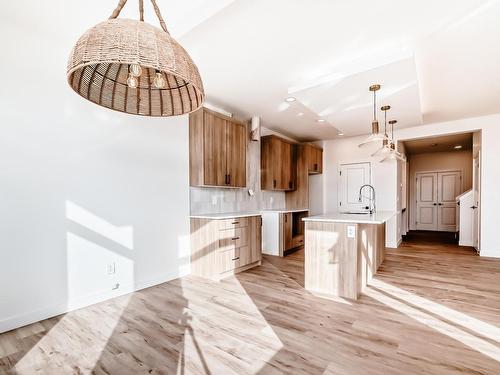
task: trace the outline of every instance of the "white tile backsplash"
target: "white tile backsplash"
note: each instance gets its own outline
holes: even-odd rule
[[[249,141],[247,144],[247,188],[243,189],[212,188],[200,187],[190,187],[190,211],[191,215],[245,211],[255,211],[261,209],[279,209],[285,207],[285,192],[262,191],[260,188],[260,141]],[[254,196],[248,195],[248,189],[254,190]]]

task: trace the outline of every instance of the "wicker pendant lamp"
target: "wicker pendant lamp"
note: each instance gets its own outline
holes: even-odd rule
[[[82,35],[72,50],[67,66],[67,79],[72,89],[84,98],[104,107],[129,114],[149,116],[173,116],[187,114],[201,107],[205,97],[203,85],[198,69],[186,51],[170,36],[155,0],[151,0],[162,29],[153,26],[144,22],[144,13],[143,0],[139,0],[140,20],[117,19],[127,0],[121,0],[109,19],[91,28]]]

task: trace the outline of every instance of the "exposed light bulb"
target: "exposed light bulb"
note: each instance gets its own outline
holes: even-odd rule
[[[156,71],[155,77],[153,82],[155,87],[159,89],[160,89],[164,88],[166,81],[165,83],[165,79],[162,74],[163,73],[157,72]]]
[[[130,73],[127,80],[127,85],[131,88],[137,88],[138,84],[138,80],[137,77],[136,77]]]
[[[133,77],[137,77],[141,76],[142,72],[142,69],[140,65],[138,64],[130,64],[129,67],[129,72]]]

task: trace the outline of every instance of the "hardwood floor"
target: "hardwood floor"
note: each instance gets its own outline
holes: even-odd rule
[[[303,252],[297,252],[284,259],[265,256],[262,266],[218,282],[210,281],[190,276],[99,304],[0,335],[0,373],[85,374],[281,374],[500,374],[500,261],[478,257],[472,249],[424,241],[412,241],[387,252],[386,258],[373,282],[358,301],[328,300],[314,296],[303,289]]]

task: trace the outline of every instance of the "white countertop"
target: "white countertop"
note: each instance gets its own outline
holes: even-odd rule
[[[378,211],[373,214],[353,214],[338,212],[334,212],[321,215],[313,216],[302,219],[305,221],[330,222],[349,223],[355,223],[378,224],[382,224],[386,222],[393,217],[397,213],[389,211]]]
[[[259,212],[266,213],[286,213],[303,212],[307,212],[310,210],[308,209],[264,209]]]
[[[200,214],[190,215],[191,218],[208,219],[214,219],[218,220],[229,219],[239,217],[246,217],[259,216],[261,215],[260,211],[241,211],[239,212],[222,213],[218,213]]]
[[[238,217],[244,217],[259,216],[263,213],[286,213],[301,212],[305,212],[310,211],[307,209],[263,209],[265,210],[253,211],[246,211],[223,213],[216,213],[200,214],[196,214],[190,215],[191,218],[210,219],[220,219],[220,220],[233,218]]]

